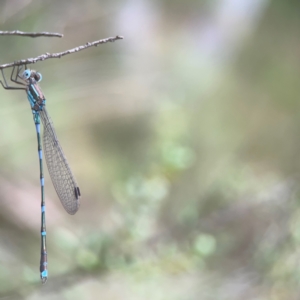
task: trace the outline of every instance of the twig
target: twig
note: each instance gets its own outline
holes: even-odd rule
[[[12,35],[21,36],[30,37],[34,38],[43,36],[52,37],[63,37],[63,34],[58,33],[44,32],[23,32],[16,30],[12,31],[0,31],[0,35]]]
[[[30,58],[21,60],[6,64],[0,65],[0,69],[3,69],[15,66],[19,66],[24,65],[31,64],[35,63],[39,61],[43,61],[50,58],[60,58],[63,56],[77,52],[88,48],[94,46],[98,46],[99,44],[103,44],[109,42],[113,42],[117,40],[123,39],[123,37],[121,36],[117,36],[115,37],[111,37],[92,42],[89,42],[84,45],[79,46],[72,49],[57,53],[46,53],[34,58]]]

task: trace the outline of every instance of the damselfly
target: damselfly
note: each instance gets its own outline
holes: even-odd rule
[[[1,70],[4,81],[4,84],[0,79],[0,82],[4,89],[11,90],[25,90],[31,107],[37,134],[38,149],[40,173],[41,197],[41,244],[40,275],[43,283],[47,282],[48,274],[47,251],[46,244],[46,230],[45,207],[44,181],[43,168],[43,161],[41,140],[40,131],[40,120],[42,121],[44,129],[43,141],[44,149],[44,154],[52,182],[59,198],[65,210],[70,214],[75,214],[79,207],[80,190],[73,175],[59,142],[51,120],[48,114],[45,106],[46,100],[38,84],[42,79],[42,75],[36,71],[28,69],[25,65],[25,69],[20,76],[21,67],[17,67],[16,74],[14,66],[10,77],[11,81],[22,86],[10,86],[8,85],[2,69]]]

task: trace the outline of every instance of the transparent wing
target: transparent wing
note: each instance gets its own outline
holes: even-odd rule
[[[44,127],[44,134],[43,138],[44,150],[44,154],[49,172],[51,178],[55,189],[60,200],[63,206],[68,213],[72,215],[76,213],[78,209],[80,204],[79,200],[80,196],[80,191],[75,179],[70,169],[69,165],[58,140],[55,132],[51,118],[49,116],[45,107],[39,113],[41,119]]]

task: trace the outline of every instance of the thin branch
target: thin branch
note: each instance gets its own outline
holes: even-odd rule
[[[34,38],[43,36],[52,37],[63,37],[63,34],[58,33],[44,32],[23,32],[16,30],[12,31],[0,31],[0,35],[10,35],[19,36],[30,37]]]
[[[97,47],[99,44],[103,44],[109,42],[113,42],[117,40],[123,39],[123,37],[121,36],[117,36],[115,37],[111,37],[92,42],[89,42],[84,45],[79,46],[72,49],[57,53],[46,53],[34,58],[30,58],[21,60],[6,64],[0,65],[0,69],[3,69],[15,66],[19,66],[24,65],[33,64],[39,61],[43,61],[47,59],[54,58],[60,58],[63,56],[84,50],[90,47],[95,46]]]

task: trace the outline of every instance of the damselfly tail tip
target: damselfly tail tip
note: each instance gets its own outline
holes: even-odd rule
[[[42,284],[45,284],[46,283],[48,278],[46,277],[41,277]]]
[[[40,276],[41,278],[42,284],[45,284],[48,278],[48,270],[47,269],[42,271],[41,272]]]

